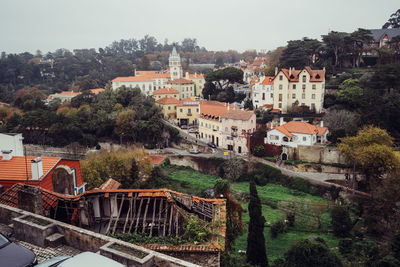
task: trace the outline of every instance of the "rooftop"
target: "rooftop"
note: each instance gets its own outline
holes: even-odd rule
[[[223,116],[222,114],[222,118],[237,120],[247,121],[248,120],[254,115],[254,113],[253,111],[235,110],[228,110]]]
[[[153,92],[153,95],[166,94],[178,94],[179,92],[173,88],[161,88]]]
[[[183,78],[179,78],[181,79],[177,79],[167,82],[169,84],[194,84],[194,82]]]
[[[177,104],[175,105],[180,104],[180,101],[177,99],[173,97],[166,97],[159,99],[155,101],[158,104],[164,105]]]
[[[327,127],[323,127],[315,126],[311,124],[306,122],[295,121],[291,121],[287,123],[286,123],[275,128],[273,128],[281,132],[287,136],[292,137],[294,132],[295,133],[306,134],[311,134],[324,135],[328,129]]]

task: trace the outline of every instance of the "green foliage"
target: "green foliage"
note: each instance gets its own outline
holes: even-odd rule
[[[400,260],[400,233],[398,232],[394,234],[391,248],[392,248],[393,253],[395,258]]]
[[[246,262],[246,257],[243,255],[236,252],[224,251],[225,252],[221,253],[221,261],[220,266],[223,267],[254,267],[255,265],[250,264]]]
[[[300,267],[306,266],[311,267],[318,267],[322,266],[327,267],[339,267],[343,265],[339,258],[329,250],[325,243],[317,240],[305,239],[298,242],[291,246],[289,250],[285,254],[284,260],[286,264],[283,266]]]
[[[259,145],[253,148],[253,153],[251,153],[255,156],[260,157],[264,157],[265,155],[265,149],[263,145]]]
[[[194,215],[192,215],[189,220],[185,228],[185,232],[182,237],[186,239],[190,242],[194,242],[192,243],[196,244],[205,242],[210,234],[206,227],[202,226],[200,222],[198,217]]]
[[[134,233],[114,234],[109,233],[111,234],[107,234],[112,237],[129,243],[140,244],[160,244],[177,245],[181,245],[187,243],[187,240],[183,239],[183,238],[178,236],[178,237],[173,236],[159,237],[160,236],[149,237],[149,235],[145,233]]]
[[[388,255],[387,255],[373,263],[373,266],[376,267],[396,267],[400,266],[400,261],[392,256]]]
[[[347,239],[341,239],[339,242],[339,252],[344,255],[346,254],[350,254],[352,252],[353,244],[353,240],[349,238],[345,238]]]
[[[263,232],[264,225],[265,223],[265,219],[262,215],[261,208],[261,204],[254,181],[250,181],[250,193],[249,214],[250,218],[246,254],[247,258],[247,262],[257,265],[262,266],[268,266],[268,261],[266,253],[265,240]]]
[[[270,234],[272,238],[276,238],[278,235],[279,234],[285,233],[287,231],[287,227],[285,222],[281,221],[277,221],[273,223],[270,228]]]
[[[351,222],[349,211],[344,207],[336,206],[332,209],[331,214],[331,221],[333,229],[333,231],[336,236],[345,237],[350,235],[350,232],[353,227],[352,220]]]
[[[247,98],[246,98],[244,102],[244,109],[249,110],[253,110],[253,104],[251,99]]]
[[[247,180],[247,173],[248,169],[247,166],[247,162],[245,161],[241,158],[230,158],[222,163],[221,167],[221,175],[223,172],[223,178],[227,179],[232,182],[241,181]]]
[[[382,26],[383,29],[392,28],[400,28],[400,9],[397,10],[397,11],[392,14],[391,15],[387,22]]]

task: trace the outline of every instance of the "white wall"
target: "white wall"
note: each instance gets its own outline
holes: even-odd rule
[[[288,137],[290,141],[286,142],[282,139],[287,136],[285,135],[281,132],[275,129],[273,129],[267,132],[267,136],[264,141],[266,143],[281,146],[297,147],[299,145],[310,146],[315,144],[317,140],[317,138],[316,134],[312,135],[308,134],[292,133],[294,136],[290,138]],[[276,141],[276,136],[278,136],[278,138]]]
[[[9,135],[7,134],[0,134],[0,150],[12,150],[11,156],[24,156],[23,145],[22,141],[23,139],[22,134]]]

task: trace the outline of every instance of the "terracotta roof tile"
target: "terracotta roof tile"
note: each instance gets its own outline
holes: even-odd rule
[[[311,124],[306,122],[295,121],[291,121],[275,128],[283,133],[288,136],[293,136],[292,133],[310,134],[314,134],[323,135],[328,130],[327,127],[317,127]]]
[[[153,95],[166,94],[178,94],[179,92],[173,88],[161,88],[153,92]]]
[[[229,110],[229,111],[225,113],[225,114],[221,116],[222,118],[238,120],[242,120],[245,121],[250,119],[254,114],[254,112],[253,111],[235,110]]]
[[[220,117],[226,113],[227,111],[228,113],[228,107],[225,105],[211,104],[207,103],[204,103],[200,104],[200,114],[205,116]],[[235,107],[232,105],[230,105],[230,109],[232,109]]]
[[[270,76],[266,76],[262,82],[261,81],[261,85],[273,85],[274,79],[274,77]]]
[[[179,78],[181,79],[177,79],[167,82],[169,84],[194,84],[194,82],[183,78]]]
[[[96,95],[105,91],[105,89],[101,88],[97,88],[93,89],[90,89],[90,91],[91,93]]]
[[[27,174],[30,181],[32,177],[31,164],[31,160],[32,160],[38,157],[27,157],[19,156],[15,156],[10,160],[2,160],[2,158],[0,155],[0,180],[20,180],[22,181],[27,180]],[[60,157],[42,157],[43,174],[39,180],[45,176],[61,159]]]
[[[106,181],[106,182],[99,186],[99,189],[118,189],[121,185],[120,183],[111,178]]]
[[[151,160],[153,165],[158,165],[162,163],[166,158],[167,157],[152,155],[149,156]]]
[[[166,97],[159,99],[155,101],[157,103],[163,105],[176,104],[180,104],[180,101],[177,99],[173,97]]]
[[[118,77],[112,80],[114,82],[151,82],[152,80],[152,78],[147,76],[129,76],[125,77]]]

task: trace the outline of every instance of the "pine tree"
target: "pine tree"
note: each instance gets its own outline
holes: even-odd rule
[[[250,183],[250,202],[248,208],[250,217],[246,256],[249,263],[263,267],[268,265],[268,261],[266,253],[265,237],[263,232],[264,228],[265,219],[262,215],[261,203],[257,191],[256,186],[253,180]]]

